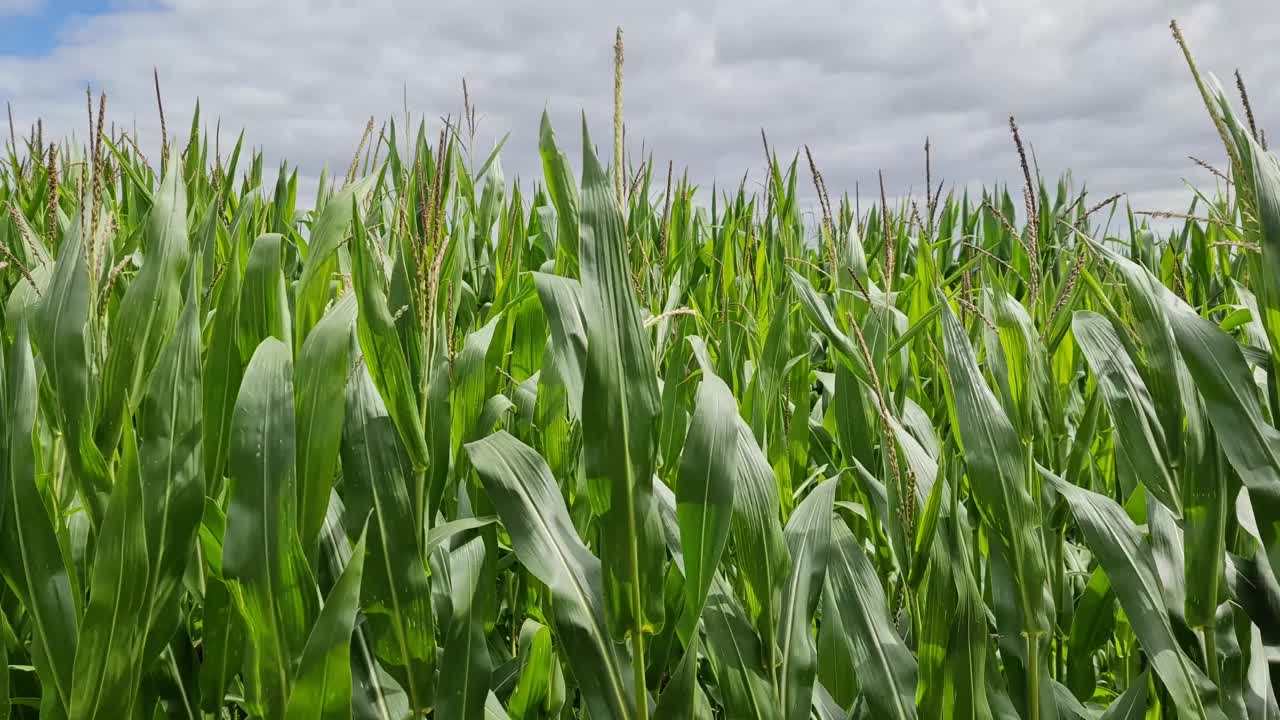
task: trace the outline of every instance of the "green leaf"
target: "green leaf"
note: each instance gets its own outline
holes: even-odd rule
[[[102,526],[89,584],[89,601],[81,623],[80,638],[76,651],[75,674],[69,715],[73,718],[126,717],[131,713],[137,684],[140,676],[144,635],[134,630],[145,626],[146,609],[152,596],[146,592],[130,591],[129,585],[148,574],[148,549],[136,444],[131,425],[125,424],[120,467]]]
[[[762,649],[771,668],[775,661],[775,649],[782,587],[791,565],[781,525],[777,483],[772,469],[752,436],[744,420],[736,417],[737,435],[736,447],[738,472],[734,495],[734,511],[731,526],[731,535],[738,560],[739,582],[746,615],[759,632]]]
[[[205,501],[205,483],[202,450],[202,383],[200,349],[199,304],[192,289],[172,335],[162,351],[149,378],[138,410],[138,427],[142,514],[140,520],[146,529],[150,577],[144,594],[147,598],[145,655],[154,657],[167,643],[180,622],[178,605],[184,578],[192,559]]]
[[[687,636],[697,621],[729,537],[734,501],[734,486],[737,476],[737,406],[727,385],[716,375],[705,373],[698,389],[695,407],[681,457],[679,481],[675,489],[679,527],[685,567],[685,614],[682,621]]]
[[[1052,627],[1054,604],[1046,570],[1038,485],[1030,470],[1030,446],[1024,446],[994,394],[984,380],[965,331],[943,297],[942,320],[949,406],[953,426],[957,429],[975,505],[982,520],[1005,549],[1009,561],[1017,608],[1021,615],[1021,634],[1027,638],[1027,648],[1035,654],[1027,661],[1036,677],[1028,677],[1027,704],[1051,708],[1053,700],[1048,683],[1047,653],[1040,652]],[[1039,685],[1040,693],[1034,697],[1031,688]]]
[[[781,718],[764,663],[763,649],[745,614],[723,579],[719,577],[708,596],[703,615],[707,636],[707,648],[712,671],[715,675],[727,717],[770,719]]]
[[[1169,318],[1171,310],[1183,304],[1172,291],[1163,285],[1144,267],[1102,246],[1096,247],[1119,271],[1127,286],[1132,309],[1134,329],[1143,352],[1148,386],[1162,389],[1152,396],[1159,420],[1163,424],[1165,439],[1173,459],[1185,458],[1190,461],[1200,454],[1205,443],[1204,424],[1195,387],[1186,365],[1181,358]],[[1177,392],[1168,391],[1176,386]]]
[[[411,467],[408,453],[365,365],[359,365],[347,387],[346,412],[341,453],[348,517],[363,518],[372,513],[368,551],[370,559],[361,590],[363,608],[372,630],[375,655],[386,664],[399,669],[412,708],[421,710],[430,706],[436,662],[434,613],[431,604],[421,517],[416,514],[411,495]]]
[[[1273,575],[1280,576],[1280,432],[1265,421],[1253,376],[1236,342],[1213,323],[1197,316],[1185,308],[1169,315],[1182,355],[1204,401],[1206,411],[1220,446],[1247,489],[1262,544]]]
[[[8,358],[6,379],[5,434],[7,462],[0,529],[5,539],[5,549],[0,555],[8,583],[22,601],[31,622],[32,662],[47,692],[46,701],[62,715],[68,711],[72,702],[74,663],[77,652],[79,616],[73,578],[63,557],[46,502],[36,484],[36,459],[33,432],[36,418],[37,390],[35,367],[25,323],[20,323]]]
[[[366,555],[365,548],[366,531],[362,531],[346,567],[326,599],[299,659],[297,674],[285,711],[285,720],[334,720],[351,717],[352,701],[351,638],[359,605],[360,587]]]
[[[713,715],[711,706],[697,679],[698,661],[698,653],[701,646],[700,635],[694,632],[683,656],[659,699],[654,715],[657,718],[677,717],[692,720],[712,720]]]
[[[1117,598],[1143,648],[1181,715],[1185,717],[1225,720],[1225,715],[1218,705],[1217,690],[1180,648],[1171,627],[1167,608],[1160,590],[1161,584],[1150,549],[1122,508],[1109,498],[1070,484],[1043,470],[1042,474],[1066,500],[1090,548],[1114,586]]]
[[[435,355],[431,360],[431,369],[427,392],[427,419],[425,425],[426,441],[429,445],[431,461],[426,478],[428,495],[426,510],[426,517],[432,520],[440,509],[451,474],[451,442],[450,381],[449,362],[443,347],[438,347]]]
[[[268,338],[256,349],[249,363],[237,398],[231,426],[229,474],[231,485],[222,560],[223,571],[246,627],[249,651],[244,672],[251,711],[273,717],[283,717],[295,673],[295,662],[306,641],[318,601],[297,533],[296,488],[295,416],[289,347],[278,338]]]
[[[11,714],[11,688],[7,642],[0,642],[0,720],[10,720]],[[6,627],[8,623],[3,610],[0,610],[0,627]]]
[[[839,621],[853,645],[858,671],[858,680],[864,698],[876,717],[906,719],[916,717],[915,698],[917,690],[917,663],[893,626],[880,581],[857,540],[843,523],[835,523],[832,532],[832,550],[826,578],[827,587],[833,598],[838,598]]]
[[[174,327],[182,305],[181,278],[191,260],[192,251],[187,234],[187,201],[185,184],[181,180],[180,165],[177,161],[177,147],[172,147],[169,167],[154,197],[149,217],[141,269],[128,286],[116,312],[112,313],[102,385],[101,426],[98,430],[99,446],[107,456],[115,446],[128,409],[124,406],[127,398],[136,402],[141,398],[143,383]]]
[[[1067,684],[1078,699],[1085,700],[1093,695],[1097,681],[1093,655],[1113,637],[1115,626],[1115,594],[1107,575],[1101,566],[1094,570],[1076,603],[1067,641],[1068,654],[1067,667]]]
[[[542,162],[543,174],[547,181],[547,191],[556,210],[557,225],[555,255],[555,266],[558,274],[573,277],[577,275],[579,262],[579,215],[578,211],[579,197],[567,156],[558,149],[548,115],[544,109],[541,120],[539,139],[539,152]]]
[[[95,522],[100,520],[105,495],[110,491],[110,476],[106,461],[93,439],[95,398],[93,348],[96,342],[91,318],[95,311],[83,239],[88,230],[83,228],[84,218],[79,218],[74,226],[65,234],[49,285],[46,289],[33,337],[45,368],[45,373],[57,399],[56,417],[58,425],[65,436],[69,462]]]
[[[825,480],[808,494],[789,519],[785,531],[785,537],[794,563],[782,593],[779,642],[780,667],[778,673],[779,685],[778,694],[781,699],[784,717],[803,717],[812,703],[813,687],[818,659],[812,631],[812,624],[826,576],[832,542],[832,511],[838,480]]]
[[[392,313],[387,305],[386,282],[382,272],[382,257],[374,257],[375,250],[359,215],[354,214],[354,236],[351,243],[352,275],[359,308],[358,312],[357,333],[365,364],[416,469],[426,468],[428,455],[417,393],[412,381],[407,358],[399,340]]]
[[[1098,720],[1143,720],[1146,716],[1148,696],[1148,673],[1145,671],[1132,681],[1129,688],[1111,703]]]
[[[372,654],[368,623],[358,623],[355,629],[351,645],[352,701],[352,717],[356,720],[389,720],[408,717],[410,713],[407,697],[400,685],[382,666]],[[338,578],[352,560],[353,549],[343,523],[345,508],[335,489],[330,495],[330,501],[321,535],[320,556],[325,577]],[[363,528],[367,539],[367,517]]]
[[[568,393],[568,410],[570,419],[577,420],[581,417],[584,372],[587,350],[587,338],[583,323],[582,294],[580,285],[571,279],[535,271],[532,275],[548,324],[549,332],[548,352],[543,367],[544,378],[552,374]]]
[[[345,407],[345,389],[355,356],[356,303],[353,294],[347,294],[324,315],[302,343],[296,368],[298,502],[300,537],[304,549],[313,553],[326,514],[330,491],[338,463]]]
[[[441,664],[436,711],[441,717],[467,718],[481,716],[492,676],[492,661],[485,641],[483,621],[474,615],[482,575],[481,570],[485,554],[485,540],[479,535],[472,535],[451,552],[449,574],[453,615],[448,625],[443,652],[447,661]]]
[[[202,407],[204,432],[203,449],[205,478],[211,490],[221,487],[223,472],[227,461],[230,427],[235,400],[244,373],[244,363],[239,352],[237,339],[241,285],[238,253],[234,252],[227,261],[216,296],[209,340],[207,345],[203,369],[204,378]]]
[[[1217,609],[1223,599],[1228,511],[1231,494],[1228,490],[1229,472],[1225,458],[1217,446],[1211,430],[1207,435],[1211,443],[1210,449],[1199,462],[1191,463],[1183,477],[1184,516],[1183,520],[1184,576],[1195,581],[1186,583],[1185,612],[1187,623],[1194,628],[1211,628],[1215,626]]]
[[[584,434],[583,463],[595,511],[601,518],[600,542],[608,625],[615,638],[655,631],[664,625],[664,609],[661,591],[665,554],[652,487],[655,464],[659,401],[656,370],[648,335],[644,330],[634,292],[623,218],[609,181],[594,154],[584,124],[580,255],[584,322],[588,341],[583,390],[582,424],[592,431]]]
[[[572,674],[583,693],[583,702],[593,717],[632,718],[637,690],[627,667],[631,661],[624,647],[611,639],[604,617],[603,585],[601,564],[579,540],[560,492],[543,459],[537,453],[504,431],[466,445],[466,450],[513,543],[513,548],[522,565],[549,588],[553,597],[554,625]]]
[[[484,412],[486,383],[487,378],[485,362],[500,317],[495,317],[489,322],[466,337],[462,349],[454,361],[450,380],[452,417],[452,435],[456,451],[463,444],[479,437],[483,432],[480,422]]]
[[[205,713],[216,713],[223,706],[228,691],[239,668],[243,653],[244,629],[226,584],[221,578],[211,575],[206,580],[202,620],[203,636],[202,641],[203,657],[199,673],[201,708]]]
[[[1256,278],[1251,276],[1255,283],[1262,316],[1261,321],[1271,345],[1273,362],[1280,364],[1280,164],[1275,155],[1262,149],[1251,133],[1240,126],[1229,106],[1220,95],[1219,101],[1227,110],[1226,116],[1232,124],[1240,157],[1251,170],[1252,191],[1255,195],[1257,228],[1261,249]]]
[[[549,628],[531,619],[526,619],[519,633],[519,675],[514,689],[507,703],[507,708],[513,720],[521,720],[540,717],[544,708],[550,706],[554,677],[558,668],[553,655],[551,632]]]
[[[328,199],[310,228],[306,254],[294,293],[296,318],[295,323],[295,347],[302,348],[316,326],[321,322],[330,293],[329,287],[332,274],[338,269],[335,259],[338,249],[349,233],[353,218],[351,211],[353,203],[362,204],[372,186],[374,178],[368,177],[345,187]]]
[[[1129,476],[1140,480],[1153,496],[1180,518],[1183,513],[1181,492],[1172,473],[1164,433],[1147,387],[1115,329],[1105,317],[1097,313],[1078,311],[1073,318],[1074,335],[1090,365],[1102,396],[1116,427],[1116,454]]]
[[[1276,693],[1270,677],[1270,669],[1260,631],[1257,626],[1250,623],[1249,659],[1246,671],[1245,686],[1246,703],[1250,720],[1275,720],[1280,717],[1280,705],[1277,704]]]
[[[242,282],[238,308],[237,341],[242,361],[247,363],[262,341],[271,337],[291,343],[291,322],[283,266],[282,251],[283,237],[275,233],[266,233],[258,237],[252,244]]]

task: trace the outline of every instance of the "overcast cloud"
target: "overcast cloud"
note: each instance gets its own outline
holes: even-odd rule
[[[1244,73],[1261,126],[1280,128],[1280,3],[1271,2],[958,0],[788,3],[745,0],[695,2],[368,2],[359,4],[301,0],[256,3],[177,0],[155,3],[124,0],[93,16],[55,13],[46,47],[16,55],[0,47],[0,93],[23,128],[39,115],[56,131],[85,130],[85,83],[107,92],[110,119],[136,124],[153,143],[158,135],[150,69],[159,67],[170,132],[184,132],[197,96],[209,123],[221,117],[224,149],[242,127],[250,144],[266,148],[269,163],[284,155],[312,179],[325,164],[342,172],[370,114],[383,120],[403,107],[433,119],[459,110],[464,75],[479,108],[481,145],[512,131],[502,157],[507,175],[536,176],[538,114],[547,108],[563,142],[576,154],[578,113],[584,110],[598,144],[610,142],[613,27],[624,27],[626,46],[626,115],[629,147],[638,152],[642,140],[661,164],[672,158],[698,181],[736,184],[748,169],[759,176],[762,127],[776,151],[791,153],[808,142],[831,188],[871,187],[882,168],[892,195],[923,187],[923,141],[932,138],[935,176],[960,184],[1015,180],[1019,170],[1005,123],[1015,113],[1045,175],[1071,168],[1096,197],[1128,190],[1136,207],[1179,208],[1187,198],[1183,178],[1211,187],[1213,179],[1185,158],[1195,154],[1219,165],[1222,153],[1166,24],[1178,17],[1202,67],[1229,83],[1236,67]],[[0,0],[0,24],[7,14],[52,12],[37,0]]]

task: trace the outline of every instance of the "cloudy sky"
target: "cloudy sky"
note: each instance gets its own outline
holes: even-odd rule
[[[576,145],[578,114],[585,111],[598,143],[607,147],[610,130],[613,28],[623,26],[626,40],[626,119],[630,146],[651,148],[660,164],[672,158],[698,181],[737,183],[746,170],[759,177],[762,127],[776,150],[790,153],[809,143],[831,188],[871,187],[882,168],[892,195],[923,187],[923,139],[933,139],[935,176],[957,184],[1015,180],[1019,169],[1005,123],[1015,113],[1046,175],[1071,168],[1097,198],[1127,190],[1138,208],[1179,209],[1187,196],[1184,179],[1211,187],[1213,179],[1186,159],[1193,154],[1220,165],[1221,150],[1166,25],[1177,16],[1202,66],[1228,82],[1237,67],[1246,77],[1259,123],[1280,136],[1280,5],[1273,0],[1236,0],[1220,3],[1185,0],[940,0],[780,2],[773,0],[530,2],[272,0],[268,2],[193,0],[0,0],[0,100],[9,101],[20,129],[42,116],[48,128],[85,134],[85,84],[107,91],[109,119],[138,127],[154,143],[159,138],[150,70],[159,68],[169,128],[185,128],[197,97],[209,121],[221,117],[224,149],[240,127],[251,144],[266,148],[268,163],[286,156],[313,179],[325,164],[342,172],[370,115],[383,119],[403,109],[434,119],[459,110],[464,76],[479,109],[481,146],[511,131],[502,159],[508,176],[537,174],[537,118],[546,107],[564,143]]]

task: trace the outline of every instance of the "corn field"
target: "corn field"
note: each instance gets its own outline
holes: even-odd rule
[[[818,718],[1143,719],[1276,720],[1280,653],[1280,211],[1280,165],[1255,122],[1185,55],[1225,154],[1221,180],[1172,222],[1152,224],[1114,197],[1098,202],[1068,180],[1046,181],[1029,166],[1015,125],[1010,166],[1022,155],[1025,187],[946,191],[928,178],[924,197],[898,201],[828,193],[817,157],[781,159],[765,145],[766,173],[760,187],[698,188],[670,166],[615,153],[603,164],[584,127],[577,173],[544,115],[539,143],[543,177],[522,186],[454,124],[432,129],[403,117],[366,132],[344,177],[322,178],[312,208],[286,164],[272,186],[260,154],[210,143],[197,109],[188,136],[164,134],[162,155],[147,159],[133,135],[104,128],[104,99],[85,143],[11,136],[0,191],[0,718]]]

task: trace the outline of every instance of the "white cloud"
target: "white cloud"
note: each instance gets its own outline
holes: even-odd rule
[[[746,0],[687,3],[541,2],[373,2],[361,5],[297,0],[269,3],[172,0],[158,6],[120,5],[113,12],[68,20],[53,51],[35,58],[0,57],[0,96],[13,101],[15,116],[24,126],[41,113],[47,124],[64,131],[84,127],[84,84],[107,90],[109,115],[118,122],[136,122],[154,142],[157,134],[150,68],[159,67],[171,132],[184,132],[197,96],[209,122],[222,117],[224,148],[242,126],[250,143],[267,148],[269,163],[284,155],[314,177],[323,165],[342,170],[370,114],[383,118],[401,111],[403,95],[416,117],[459,113],[464,75],[481,114],[483,144],[512,131],[502,160],[508,174],[536,175],[538,114],[547,107],[564,143],[576,151],[578,112],[585,110],[598,143],[608,144],[613,27],[621,23],[626,33],[626,114],[629,142],[637,152],[642,140],[661,163],[673,158],[703,182],[737,183],[744,170],[761,166],[760,128],[764,127],[774,148],[787,153],[809,143],[831,188],[870,187],[881,168],[893,194],[923,187],[923,138],[934,142],[934,176],[960,183],[1014,180],[1019,172],[1005,123],[1015,113],[1046,175],[1070,168],[1099,197],[1121,190],[1136,194],[1138,204],[1185,196],[1182,177],[1208,180],[1185,156],[1193,154],[1214,162],[1222,154],[1167,27],[1170,14],[1178,16],[1201,64],[1226,79],[1240,66],[1261,124],[1280,123],[1279,6],[1258,0],[1237,3],[1083,0],[1068,7],[1053,0],[911,0],[894,4],[827,0],[802,4]]]

